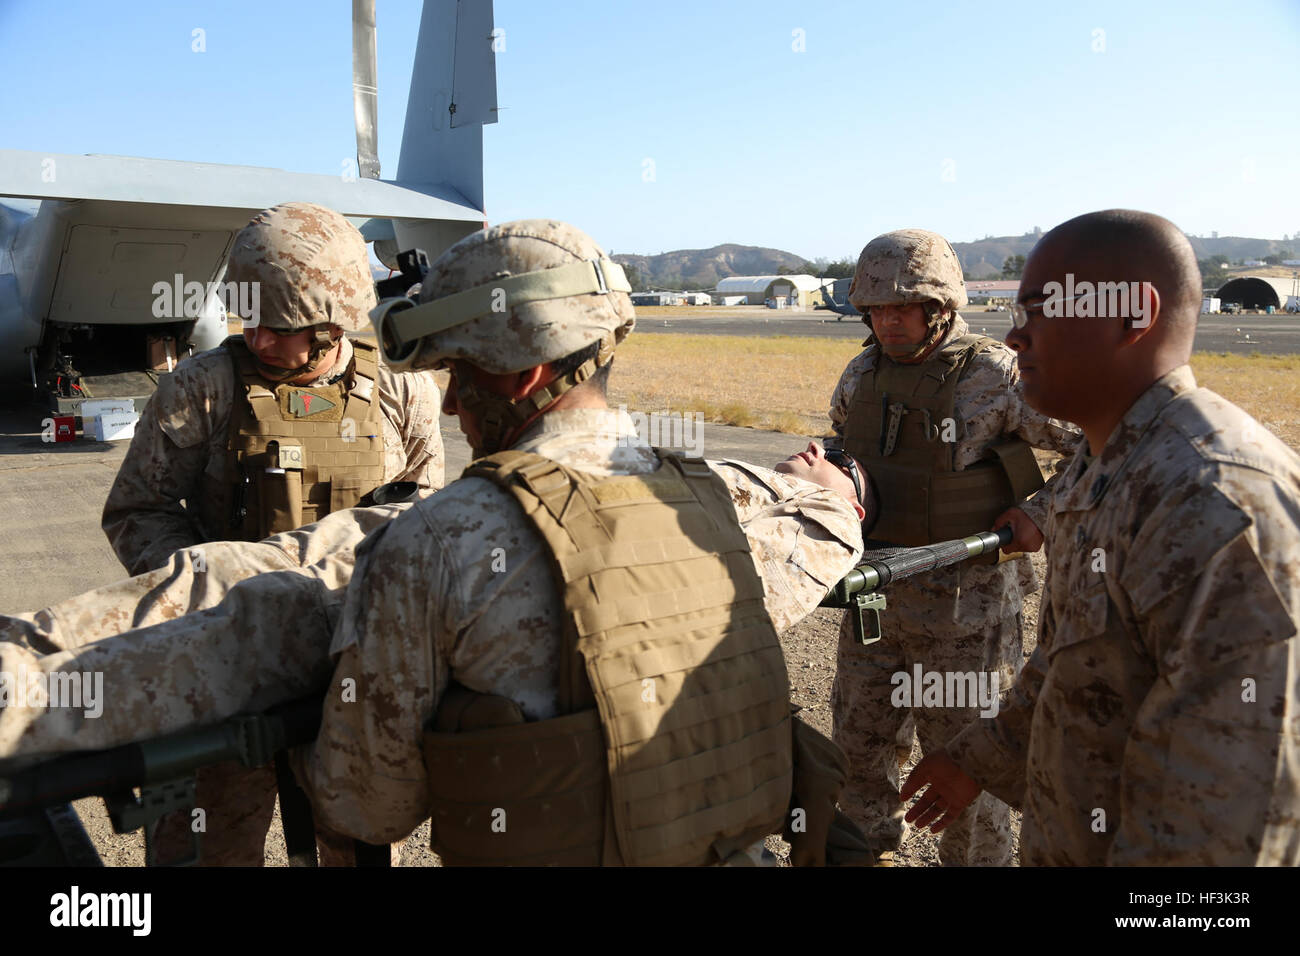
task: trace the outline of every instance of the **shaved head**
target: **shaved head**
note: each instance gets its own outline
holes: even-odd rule
[[[1018,354],[1018,365],[1025,401],[1042,413],[1081,425],[1095,453],[1134,402],[1160,378],[1189,361],[1203,292],[1193,248],[1178,228],[1160,216],[1139,211],[1118,209],[1085,214],[1059,225],[1046,234],[1027,257],[1018,295],[1024,324],[1013,329],[1005,340]]]
[[[1160,324],[1153,332],[1162,343],[1183,348],[1190,355],[1202,299],[1201,278],[1194,251],[1184,234],[1170,221],[1154,214],[1135,210],[1113,209],[1081,215],[1054,228],[1042,238],[1031,254],[1050,253],[1057,261],[1066,263],[1077,277],[1094,281],[1145,281],[1154,286],[1160,297]]]

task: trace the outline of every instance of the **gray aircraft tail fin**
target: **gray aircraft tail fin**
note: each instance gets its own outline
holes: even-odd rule
[[[483,209],[482,126],[497,120],[494,25],[491,0],[425,0],[421,19],[396,179],[399,184],[416,189],[435,182],[456,190],[472,206]]]

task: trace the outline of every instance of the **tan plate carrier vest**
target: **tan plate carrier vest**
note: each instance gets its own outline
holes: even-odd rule
[[[335,384],[313,387],[281,384],[269,389],[242,337],[233,335],[222,344],[231,357],[237,385],[228,441],[226,498],[218,504],[211,530],[222,540],[258,540],[317,521],[331,512],[356,506],[364,495],[384,482],[385,455],[377,377],[377,349],[363,342],[352,341],[354,360],[349,373]]]
[[[955,392],[960,377],[976,355],[996,345],[996,340],[973,333],[955,338],[921,364],[899,364],[878,353],[873,368],[865,371],[852,400],[845,427],[844,448],[866,467],[880,495],[880,518],[871,533],[874,541],[910,547],[958,538],[988,529],[998,515],[1045,484],[1030,445],[1019,438],[1001,441],[990,448],[986,458],[960,471],[954,471],[956,444],[963,426],[955,414]]]
[[[424,748],[432,798],[432,846],[448,864],[675,865],[717,863],[782,827],[793,787],[788,673],[746,537],[738,524],[726,485],[704,463],[659,452],[661,467],[650,475],[597,478],[532,454],[506,451],[481,459],[464,473],[493,481],[513,496],[546,544],[565,605],[558,718],[526,723],[514,701],[451,685],[425,735]]]

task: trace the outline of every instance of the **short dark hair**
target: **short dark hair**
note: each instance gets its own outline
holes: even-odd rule
[[[594,342],[580,350],[550,363],[557,378],[571,373],[588,361],[596,359],[600,350],[601,342]],[[597,388],[602,396],[607,395],[607,385],[610,367],[612,363],[612,359],[602,366],[589,378],[583,384]]]

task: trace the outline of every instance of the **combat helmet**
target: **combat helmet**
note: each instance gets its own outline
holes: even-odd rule
[[[259,310],[258,324],[274,330],[314,330],[307,366],[288,370],[258,365],[268,378],[288,378],[312,371],[335,342],[330,336],[330,324],[351,332],[363,329],[376,298],[367,249],[361,234],[338,212],[313,203],[293,202],[275,206],[258,214],[237,234],[226,271],[226,282],[257,282]]]
[[[387,299],[371,313],[386,362],[396,370],[437,369],[459,360],[496,375],[514,373],[559,360],[599,343],[596,356],[517,402],[476,389],[466,376],[457,376],[458,403],[479,417],[482,446],[474,451],[484,455],[503,448],[509,435],[612,360],[614,349],[633,329],[635,322],[626,275],[581,229],[554,220],[524,220],[502,224],[472,235],[449,248],[433,263],[422,285],[419,305],[408,299]]]
[[[918,303],[926,307],[929,332],[924,342],[909,354],[921,355],[940,339],[950,325],[952,312],[968,304],[961,265],[957,255],[946,239],[936,233],[919,229],[906,229],[883,234],[870,241],[861,252],[849,292],[849,301],[863,313],[865,323],[870,327],[870,310],[872,306]]]
[[[874,305],[937,302],[943,309],[956,310],[967,304],[962,268],[956,253],[946,239],[936,233],[918,229],[906,229],[883,234],[870,241],[861,252],[849,293],[850,302],[864,312]]]

